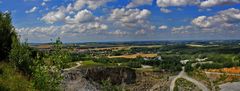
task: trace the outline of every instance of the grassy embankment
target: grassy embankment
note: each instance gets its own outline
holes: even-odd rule
[[[10,64],[11,63],[4,62],[0,62],[0,91],[34,91],[33,84],[29,81],[27,77],[23,75],[20,71],[14,68],[15,67]]]

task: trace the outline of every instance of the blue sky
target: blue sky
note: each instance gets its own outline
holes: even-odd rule
[[[201,40],[224,39],[240,39],[240,0],[0,0],[0,11],[5,12],[12,12],[13,23],[22,40],[28,39],[28,42],[48,42],[52,39],[59,37],[65,42],[86,42],[119,41],[126,41],[169,40]]]

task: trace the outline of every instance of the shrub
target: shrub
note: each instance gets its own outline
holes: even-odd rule
[[[185,70],[186,72],[190,72],[194,70],[194,69],[190,63],[187,63],[185,66]]]
[[[128,62],[127,65],[128,67],[133,68],[141,68],[141,63],[137,62]]]
[[[88,59],[86,54],[85,54],[71,53],[70,56],[71,54],[72,62],[79,61],[81,61],[89,59],[89,57]]]
[[[33,79],[34,87],[40,91],[55,91],[59,90],[59,85],[62,78],[61,75],[60,70],[55,68],[54,67],[50,65],[46,65],[45,61],[44,63],[45,58],[44,58],[41,60],[38,59],[34,61],[34,65],[35,64],[33,68]]]
[[[101,80],[101,85],[102,91],[125,91],[122,87],[114,85],[108,80],[103,80],[102,82]]]
[[[0,84],[0,91],[10,91],[10,89],[5,87]]]
[[[33,71],[33,80],[35,88],[36,88],[41,91],[56,91],[60,90],[59,87],[60,84],[63,78],[61,74],[61,70],[65,67],[67,66],[67,62],[71,60],[70,57],[69,53],[67,51],[63,50],[62,43],[59,38],[58,40],[57,38],[56,43],[54,43],[54,46],[49,55],[46,55],[42,58],[41,58],[38,56],[36,60],[34,62],[34,66],[32,67]]]
[[[0,69],[0,75],[4,74],[3,73],[3,69],[1,67]]]
[[[11,63],[12,63],[18,68],[25,73],[29,75],[31,75],[32,70],[31,70],[30,66],[34,65],[33,64],[33,59],[31,55],[32,55],[31,50],[30,52],[30,48],[29,48],[27,43],[22,44],[17,42],[18,41],[15,41],[12,46],[13,47],[10,52],[9,59]]]

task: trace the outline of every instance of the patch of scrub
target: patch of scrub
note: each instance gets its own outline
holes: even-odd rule
[[[201,91],[196,85],[191,82],[188,81],[182,78],[178,78],[180,79],[177,79],[175,85],[176,83],[176,87],[174,87],[174,91]]]

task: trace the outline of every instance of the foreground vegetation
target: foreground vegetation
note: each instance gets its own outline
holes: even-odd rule
[[[1,91],[4,90],[9,91],[7,90],[14,91],[19,90],[20,89],[24,91],[34,90],[45,91],[54,91],[62,89],[59,87],[63,78],[61,74],[61,70],[65,67],[68,61],[71,60],[69,54],[68,56],[68,52],[62,49],[62,44],[60,40],[61,39],[57,39],[55,43],[53,43],[53,48],[47,53],[43,53],[39,51],[36,49],[29,47],[27,43],[20,43],[20,42],[11,23],[11,18],[9,13],[0,13],[0,32],[1,38],[0,36],[1,46],[1,58],[0,56],[1,64],[0,72],[1,77],[0,82],[1,80],[0,89]]]
[[[0,91],[33,91],[34,89],[33,85],[31,81],[28,77],[24,76],[21,71],[14,68],[14,65],[12,65],[9,63],[4,62],[0,62]]]

